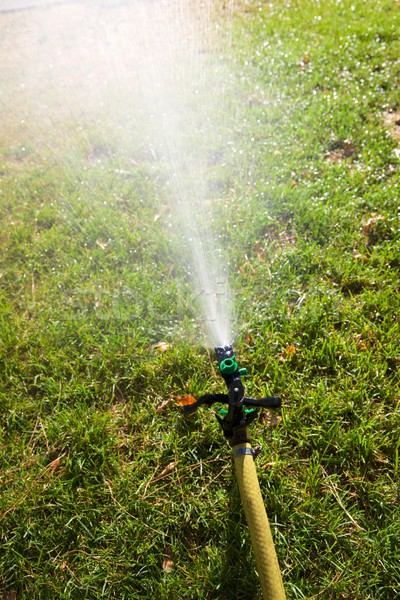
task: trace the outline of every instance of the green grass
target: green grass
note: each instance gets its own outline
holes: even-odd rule
[[[232,64],[241,92],[227,99],[243,116],[228,147],[221,141],[215,153],[221,160],[210,167],[211,189],[229,199],[229,220],[222,204],[217,202],[218,229],[230,250],[232,284],[234,288],[238,359],[251,372],[245,387],[250,396],[277,392],[283,397],[282,420],[272,428],[263,417],[252,427],[254,442],[265,446],[256,464],[289,599],[384,600],[398,597],[400,584],[399,443],[400,288],[399,281],[399,141],[385,123],[385,115],[400,108],[400,11],[395,0],[295,2],[243,3],[229,24],[232,45],[226,47],[226,61]],[[4,598],[71,598],[260,600],[261,596],[227,445],[211,412],[205,410],[185,420],[173,396],[223,389],[203,344],[202,325],[191,309],[190,286],[176,249],[157,214],[169,202],[161,180],[153,178],[146,158],[116,178],[114,168],[123,168],[125,158],[98,145],[96,128],[89,136],[102,166],[86,164],[84,187],[69,166],[72,159],[59,148],[46,169],[33,148],[13,129],[0,149],[1,270],[0,413],[0,588]],[[155,345],[162,340],[169,345],[164,353]]]

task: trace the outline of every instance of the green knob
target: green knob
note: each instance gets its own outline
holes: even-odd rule
[[[222,374],[231,374],[235,372],[238,368],[238,365],[236,361],[234,356],[232,356],[232,357],[224,359],[220,364],[220,370]]]
[[[239,374],[240,376],[244,376],[247,375],[247,370],[246,368],[243,368],[239,369]]]

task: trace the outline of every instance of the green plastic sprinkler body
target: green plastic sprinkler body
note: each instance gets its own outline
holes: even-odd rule
[[[214,403],[221,403],[227,405],[226,409],[222,409],[216,417],[232,449],[234,464],[240,492],[251,536],[259,578],[265,600],[286,600],[280,570],[260,488],[254,459],[256,455],[250,444],[248,425],[256,418],[258,407],[279,408],[281,404],[280,397],[274,396],[257,399],[246,397],[241,377],[246,374],[246,369],[239,369],[232,346],[216,346],[215,351],[220,371],[228,390],[228,394],[206,394],[197,399],[195,403],[183,408],[188,414],[204,404],[210,406]]]

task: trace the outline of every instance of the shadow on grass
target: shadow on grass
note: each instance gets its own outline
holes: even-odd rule
[[[221,572],[213,572],[209,581],[215,585],[215,592],[210,591],[207,597],[211,600],[256,600],[261,598],[261,590],[256,571],[251,543],[236,480],[233,480],[229,496],[229,511],[225,517],[225,526],[223,543],[226,549],[225,561]]]

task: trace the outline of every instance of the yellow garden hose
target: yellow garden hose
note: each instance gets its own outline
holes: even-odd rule
[[[241,496],[250,533],[255,556],[256,565],[263,593],[265,600],[285,600],[285,596],[280,569],[261,492],[251,446],[249,443],[241,443],[233,446],[233,453],[235,468]]]

